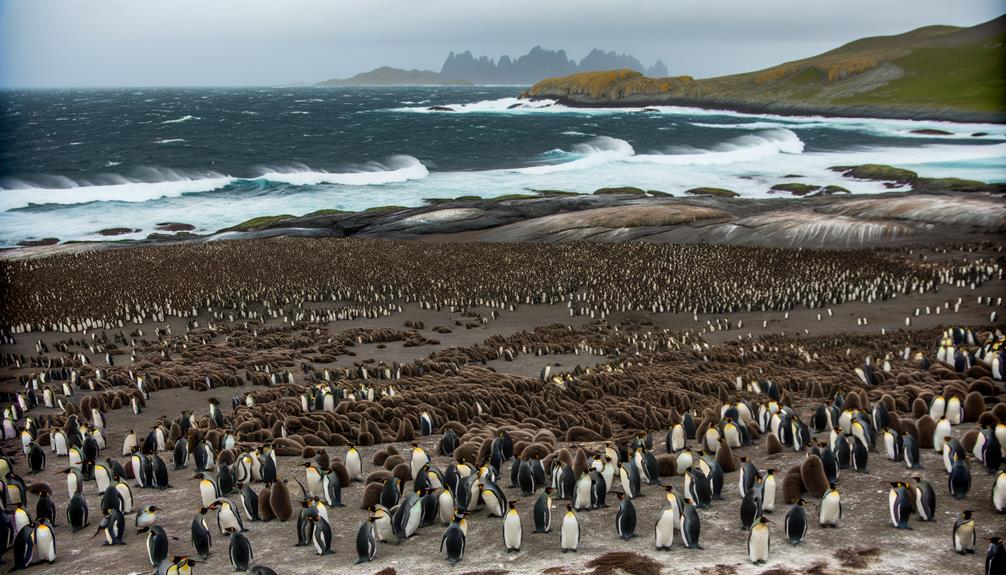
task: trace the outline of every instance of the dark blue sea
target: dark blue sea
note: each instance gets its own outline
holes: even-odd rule
[[[600,187],[629,185],[676,194],[700,185],[727,188],[749,197],[766,197],[771,186],[782,181],[841,185],[861,194],[884,191],[878,183],[847,181],[827,168],[841,164],[882,163],[906,167],[927,175],[1006,181],[1006,127],[997,125],[757,115],[674,107],[650,109],[573,109],[551,103],[518,101],[519,87],[458,87],[342,88],[294,87],[284,88],[42,90],[0,91],[0,247],[51,235],[64,240],[95,239],[100,228],[125,227],[140,230],[125,238],[143,238],[162,222],[185,222],[206,233],[262,214],[303,214],[322,209],[358,210],[381,205],[422,206],[424,199],[471,195],[490,197],[546,188],[588,193]],[[940,129],[945,135],[917,134],[920,129]]]

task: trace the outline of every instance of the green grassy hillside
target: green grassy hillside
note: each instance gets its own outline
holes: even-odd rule
[[[1006,111],[1006,57],[1006,15],[975,27],[930,26],[898,35],[860,39],[819,55],[748,73],[698,80],[685,76],[665,78],[648,78],[629,70],[586,73],[543,80],[525,92],[524,97],[558,98],[572,104],[594,104],[687,103],[770,110],[785,109],[859,113],[877,115],[997,119]]]

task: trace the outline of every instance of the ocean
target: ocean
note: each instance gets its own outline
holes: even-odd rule
[[[848,180],[827,168],[837,165],[884,163],[912,169],[924,175],[1006,182],[1006,125],[761,115],[676,107],[599,109],[568,108],[546,101],[517,101],[521,87],[498,87],[430,87],[330,88],[312,87],[59,90],[7,90],[0,94],[0,247],[43,236],[71,240],[101,239],[98,230],[120,226],[140,230],[117,238],[144,239],[161,222],[184,222],[203,234],[261,215],[285,214],[300,215],[323,209],[358,210],[385,205],[420,206],[426,198],[469,196],[492,197],[548,189],[587,193],[606,186],[632,186],[675,194],[699,186],[727,188],[747,197],[771,197],[770,186],[783,181],[841,185],[858,194],[887,191],[880,183]],[[920,134],[916,130],[941,130],[942,135]],[[430,106],[445,106],[454,111],[431,111]]]

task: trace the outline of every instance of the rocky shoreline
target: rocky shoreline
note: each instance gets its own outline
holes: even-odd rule
[[[981,241],[998,239],[1006,229],[1006,185],[948,178],[923,178],[908,170],[882,165],[834,166],[846,178],[881,181],[893,191],[880,194],[851,194],[844,187],[793,182],[772,187],[773,198],[741,198],[729,189],[695,188],[680,196],[630,187],[597,189],[592,195],[552,190],[531,190],[527,193],[485,198],[466,196],[453,199],[430,199],[421,207],[381,206],[358,212],[321,210],[301,216],[285,215],[260,216],[209,234],[194,233],[192,226],[181,222],[165,222],[145,239],[60,243],[53,236],[27,240],[19,247],[0,250],[0,258],[34,257],[48,253],[153,244],[279,237],[350,237],[375,239],[551,243],[580,240],[605,242],[700,243],[767,247],[849,249],[892,246],[937,241]]]

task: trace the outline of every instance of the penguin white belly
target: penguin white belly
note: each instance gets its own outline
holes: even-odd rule
[[[232,511],[228,510],[221,510],[219,518],[220,518],[219,524],[222,532],[229,528],[233,528],[240,531],[240,526],[236,517]]]
[[[439,518],[442,524],[449,524],[453,516],[454,508],[454,500],[450,492],[446,489],[438,495],[439,511]]]
[[[763,495],[762,508],[763,511],[770,512],[774,511],[774,507],[776,498],[776,484],[774,480],[767,480],[763,485],[762,491]]]
[[[56,560],[54,542],[52,533],[50,529],[45,528],[43,529],[36,529],[35,534],[35,555],[37,560],[42,560],[52,562]]]
[[[896,461],[897,459],[897,454],[895,440],[895,436],[889,433],[885,433],[884,437],[885,449],[889,460]]]
[[[897,492],[893,489],[889,491],[888,506],[892,524],[896,526],[898,525],[898,520],[896,514],[896,507],[895,503],[897,499]],[[917,495],[916,500],[916,507],[920,510],[920,516],[922,511],[921,498],[921,490],[916,490]]]
[[[504,543],[507,550],[514,549],[519,549],[521,545],[522,529],[519,516],[515,513],[509,512],[504,521]]]
[[[676,475],[684,475],[688,468],[692,466],[694,462],[691,452],[686,451],[679,455],[676,461]]]
[[[1006,512],[1006,470],[998,474],[992,489],[992,497],[994,508],[1001,513]]]
[[[128,514],[132,512],[133,501],[132,494],[127,484],[123,483],[118,483],[115,488],[119,493],[123,502],[123,513]]]
[[[576,485],[576,489],[574,499],[574,509],[589,509],[591,505],[591,481],[585,477],[579,480]]]
[[[767,561],[769,557],[769,529],[763,525],[759,525],[752,529],[749,540],[749,560],[756,563]]]
[[[212,484],[208,480],[200,483],[200,492],[203,507],[209,507],[217,499],[215,490]]]
[[[983,433],[979,433],[972,451],[972,454],[976,460],[984,463],[983,450],[984,452],[984,446],[986,442],[986,437]]]
[[[664,510],[661,514],[655,527],[655,545],[658,549],[663,548],[669,548],[673,545],[674,533],[676,525],[675,516],[675,510],[673,507]]]
[[[732,448],[739,448],[741,445],[741,443],[738,431],[736,427],[731,425],[724,429],[724,435],[728,445]]]
[[[103,472],[98,472],[100,473],[95,473],[95,478],[97,490],[99,494],[103,493],[110,485],[110,479],[107,473]]]
[[[346,467],[351,481],[362,479],[362,467],[359,453],[354,451],[347,454]]]
[[[578,521],[570,516],[568,514],[564,519],[561,528],[561,548],[575,550],[578,548],[579,536],[579,530]]]
[[[499,500],[496,496],[491,494],[487,494],[484,498],[487,508],[490,514],[496,516],[503,516],[503,512]]]
[[[974,524],[971,522],[966,522],[957,529],[954,534],[954,539],[955,549],[959,551],[973,547],[974,537]]]
[[[820,516],[820,524],[825,525],[837,525],[840,515],[840,502],[838,496],[831,494],[827,494],[821,503]]]
[[[405,531],[406,537],[410,537],[415,534],[419,527],[422,516],[422,507],[421,502],[417,502],[413,507],[410,512],[408,520],[405,526]]]
[[[64,456],[68,455],[68,450],[66,438],[63,434],[57,434],[54,438],[54,449],[55,453],[59,456]]]

